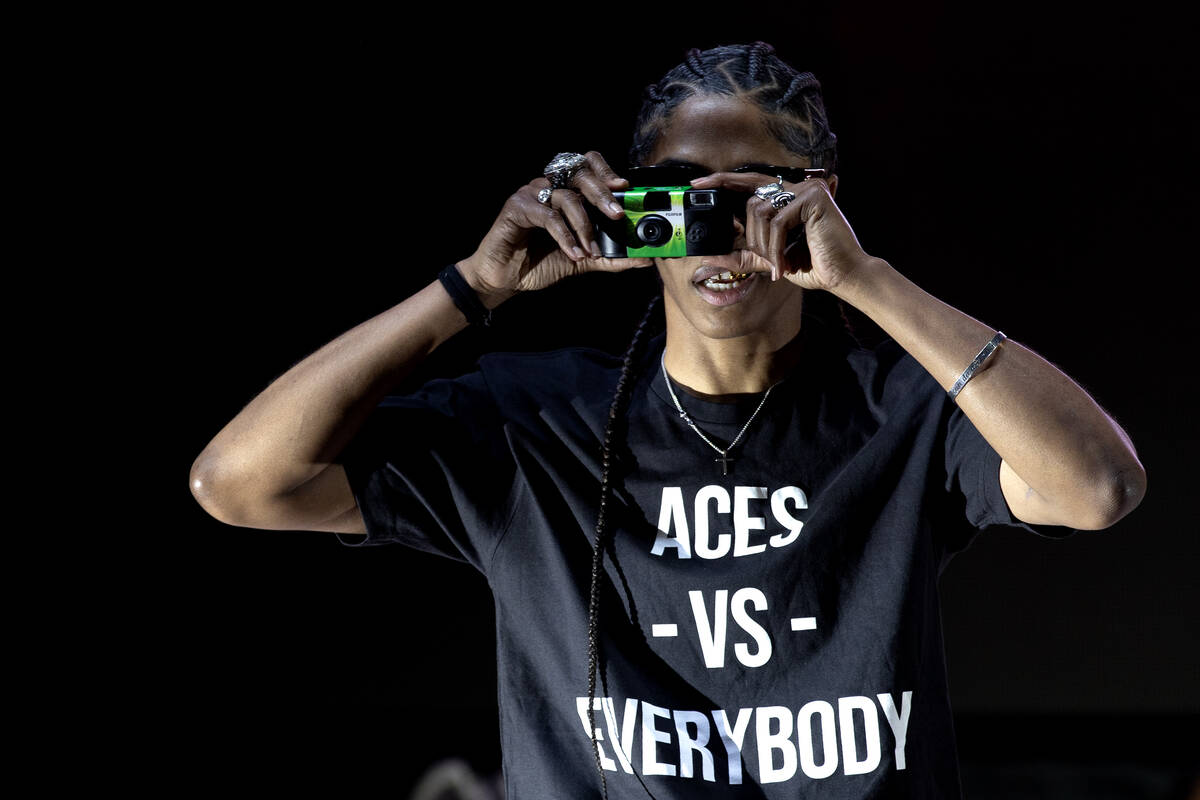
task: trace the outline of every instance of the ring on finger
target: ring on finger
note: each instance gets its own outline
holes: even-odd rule
[[[571,180],[587,163],[587,158],[577,153],[564,152],[559,154],[547,164],[544,170],[544,176],[550,181],[552,188],[563,188],[569,185]]]
[[[773,208],[780,209],[786,206],[792,201],[796,199],[796,196],[793,192],[784,190],[775,194],[770,198],[770,202]]]
[[[770,200],[775,196],[784,191],[781,176],[777,176],[776,182],[760,186],[755,189],[755,195],[761,199],[766,200]]]
[[[544,205],[550,205],[553,191],[553,187],[546,187],[538,191],[537,196],[538,202]]]

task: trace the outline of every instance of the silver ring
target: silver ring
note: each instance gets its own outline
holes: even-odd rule
[[[538,191],[537,196],[538,202],[544,205],[550,205],[553,188],[546,187]]]
[[[785,207],[792,201],[796,199],[796,195],[790,191],[781,191],[772,196],[770,201],[773,208],[778,209]]]
[[[761,186],[755,189],[755,194],[761,199],[766,200],[770,200],[783,191],[782,176],[778,176],[775,182]]]
[[[571,180],[587,163],[586,158],[578,153],[560,153],[548,163],[544,170],[544,176],[550,180],[552,188],[564,188],[568,186]]]

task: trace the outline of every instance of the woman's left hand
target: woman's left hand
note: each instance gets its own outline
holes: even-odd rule
[[[790,203],[779,209],[753,194],[755,189],[776,182],[776,176],[753,173],[720,172],[691,181],[693,188],[723,188],[749,193],[745,227],[746,247],[761,265],[761,271],[770,272],[774,281],[782,276],[803,287],[834,292],[863,264],[873,260],[862,248],[848,222],[834,202],[830,185],[824,178],[812,178],[796,184],[783,182],[784,189],[797,195]]]

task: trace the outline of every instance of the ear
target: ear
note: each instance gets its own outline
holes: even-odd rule
[[[836,197],[836,191],[838,183],[838,176],[835,174],[827,178],[826,182],[829,187],[831,197]]]

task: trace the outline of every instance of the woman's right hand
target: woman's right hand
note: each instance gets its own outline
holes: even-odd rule
[[[593,271],[617,271],[654,265],[651,258],[600,258],[585,204],[590,203],[611,219],[620,219],[625,213],[611,193],[628,187],[628,181],[617,176],[598,152],[590,151],[585,156],[587,163],[572,178],[568,188],[553,189],[549,205],[540,203],[537,198],[539,191],[551,185],[545,177],[536,178],[509,197],[496,220],[473,255],[458,263],[460,271],[487,307],[493,308],[515,293],[545,288],[568,276]]]

